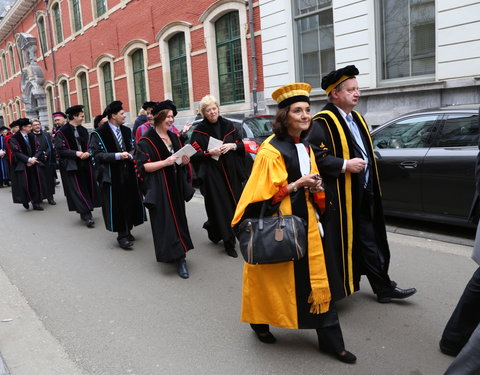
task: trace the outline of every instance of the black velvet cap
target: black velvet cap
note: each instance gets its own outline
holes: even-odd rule
[[[349,65],[345,67],[331,72],[322,78],[321,88],[325,90],[327,95],[336,87],[347,79],[352,78],[359,74],[358,69],[353,65]]]
[[[120,101],[114,101],[109,104],[108,104],[103,113],[104,118],[105,116],[109,117],[113,114],[115,114],[123,110],[123,103]]]
[[[146,108],[153,108],[155,106],[156,102],[150,101],[146,101],[142,106],[143,109],[146,110],[148,109]]]
[[[84,106],[82,105],[76,105],[69,107],[65,112],[67,115],[72,117],[76,116],[81,112],[83,112]]]
[[[175,106],[174,102],[168,99],[162,102],[157,102],[153,108],[152,113],[152,115],[155,115],[162,110],[169,109],[167,110],[172,110],[173,114],[173,116],[176,116],[177,114],[176,106]]]
[[[20,118],[19,120],[18,118],[16,125],[18,125],[20,129],[21,128],[25,126],[30,125],[30,120],[27,118]]]
[[[5,126],[1,126],[0,129],[0,131],[9,130],[9,128]]]
[[[18,126],[18,120],[15,120],[9,125],[10,129],[11,129],[16,126]]]

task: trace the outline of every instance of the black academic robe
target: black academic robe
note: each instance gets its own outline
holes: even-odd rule
[[[185,168],[175,164],[150,173],[146,172],[144,167],[145,163],[164,160],[172,155],[153,127],[151,128],[138,140],[136,152],[136,161],[137,173],[144,196],[144,204],[149,211],[156,257],[158,262],[169,262],[184,257],[186,252],[194,247],[193,246],[190,236],[185,209],[185,201],[190,200],[195,190],[187,182]],[[175,153],[181,148],[178,137],[173,132],[168,132]]]
[[[96,207],[100,206],[101,200],[92,163],[91,158],[82,160],[75,155],[77,151],[88,152],[88,130],[82,126],[77,127],[81,149],[79,149],[74,134],[74,128],[71,124],[67,123],[58,130],[54,138],[54,142],[59,164],[64,192],[66,198],[69,211],[74,211],[80,214],[85,214],[91,212]]]
[[[360,151],[355,143],[348,126],[336,107],[329,102],[323,110],[315,115],[308,139],[315,151],[317,164],[325,185],[326,203],[326,209],[323,215],[325,253],[330,264],[336,263],[338,267],[329,269],[329,278],[332,278],[332,285],[343,284],[343,290],[336,290],[337,294],[349,295],[359,289],[359,282],[362,272],[360,254],[355,245],[358,234],[358,228],[362,198],[364,193],[365,172],[357,173],[341,172],[344,161],[357,157],[362,157]],[[367,124],[362,116],[357,111],[352,111],[352,115],[358,127],[365,144],[369,160],[369,189],[372,195],[371,210],[378,245],[382,254],[378,254],[382,261],[382,271],[387,275],[389,265],[390,255],[385,226],[378,173],[373,147]]]
[[[29,144],[30,148],[25,141],[23,134],[19,131],[10,138],[9,143],[12,154],[12,173],[11,177],[12,185],[12,195],[14,203],[28,204],[30,202],[37,204],[46,198],[46,188],[45,177],[43,171],[44,161],[45,159],[44,154],[35,138],[32,134],[28,134]],[[28,158],[35,157],[40,162],[27,167]]]
[[[33,133],[36,139],[45,155],[44,170],[46,185],[46,192],[47,198],[52,198],[55,193],[56,173],[56,158],[55,151],[51,135],[49,133],[42,131],[38,133]]]
[[[0,136],[0,150],[6,151],[5,152],[4,158],[0,158],[0,188],[4,183],[8,183],[10,179],[9,174],[9,169],[10,169],[7,151],[5,136],[1,135]]]
[[[215,242],[222,240],[227,241],[236,241],[230,224],[243,188],[243,183],[246,179],[245,164],[245,151],[241,136],[231,122],[220,117],[215,125],[205,119],[199,123],[193,132],[190,142],[197,151],[191,158],[192,163],[200,183],[200,191],[203,196],[208,220],[204,225],[210,239]],[[237,143],[237,151],[230,151],[220,156],[218,161],[213,159],[207,151],[210,137],[214,137],[226,143]]]
[[[103,196],[102,209],[106,229],[113,232],[127,232],[134,226],[140,225],[146,220],[145,213],[140,192],[138,187],[137,180],[132,159],[124,160],[116,160],[115,154],[122,151],[115,136],[107,122],[91,133],[90,138],[90,147],[94,162],[98,175],[98,182]],[[131,130],[127,127],[122,125],[120,128],[124,142],[126,151],[132,153],[134,146]]]

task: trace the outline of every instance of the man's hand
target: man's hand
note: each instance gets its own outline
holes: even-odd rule
[[[362,171],[366,166],[367,162],[364,160],[360,158],[355,158],[353,159],[347,160],[346,169],[346,171],[353,173],[358,173]]]
[[[84,152],[80,157],[80,159],[85,160],[83,159],[88,159],[90,156],[91,155],[87,152]]]
[[[120,157],[122,161],[123,160],[130,159],[131,157],[131,156],[128,152],[124,151],[125,152],[120,153]]]
[[[0,158],[3,158],[5,155],[6,154],[4,150],[0,150]]]

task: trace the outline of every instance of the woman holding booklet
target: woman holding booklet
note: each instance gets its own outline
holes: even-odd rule
[[[235,247],[235,236],[230,224],[243,188],[243,183],[246,179],[245,166],[245,152],[241,136],[232,123],[220,116],[218,103],[213,96],[207,95],[200,100],[200,110],[204,120],[198,124],[193,132],[190,142],[197,152],[190,158],[200,184],[200,190],[204,198],[207,220],[202,227],[208,231],[208,237],[212,242],[217,243],[222,240],[226,253],[232,257],[238,257]]]
[[[156,257],[158,262],[176,263],[178,275],[185,279],[189,277],[185,256],[188,251],[194,247],[190,237],[185,209],[185,201],[189,201],[194,193],[194,189],[187,183],[185,167],[189,162],[188,151],[176,154],[181,148],[178,136],[168,130],[174,121],[175,105],[170,101],[156,103],[152,111],[154,119],[154,125],[138,140],[136,155],[136,171],[144,197],[144,205],[149,211]]]

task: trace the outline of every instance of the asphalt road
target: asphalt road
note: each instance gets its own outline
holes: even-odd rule
[[[346,365],[317,351],[314,331],[271,328],[279,343],[270,346],[260,343],[246,324],[239,321],[241,289],[242,261],[226,256],[221,246],[210,243],[202,227],[205,217],[202,198],[196,195],[188,205],[190,229],[195,248],[187,256],[191,278],[185,281],[178,277],[173,266],[155,262],[149,222],[132,231],[137,238],[134,252],[117,248],[115,235],[105,230],[99,209],[94,214],[98,225],[93,229],[84,228],[76,213],[68,213],[61,188],[57,188],[57,206],[47,206],[44,212],[25,211],[21,205],[12,205],[9,189],[0,189],[0,319],[0,352],[11,375],[137,374],[292,374],[419,375],[442,374],[452,360],[438,351],[438,341],[444,326],[466,283],[476,267],[469,257],[471,247],[389,232],[392,255],[390,276],[403,287],[416,286],[420,291],[409,300],[385,305],[377,304],[365,279],[362,283],[362,290],[337,305],[347,348],[358,356],[357,365]]]

